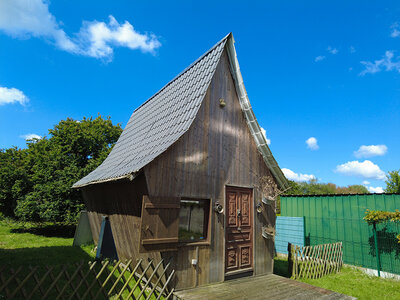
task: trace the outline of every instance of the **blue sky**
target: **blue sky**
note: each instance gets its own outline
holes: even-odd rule
[[[313,177],[323,182],[332,182],[339,185],[364,184],[372,191],[379,191],[378,187],[384,187],[385,172],[400,169],[400,8],[398,1],[340,1],[309,1],[305,3],[290,1],[229,1],[225,2],[155,1],[83,1],[1,0],[0,5],[0,149],[15,146],[24,147],[26,135],[44,136],[53,125],[68,117],[76,119],[98,115],[111,116],[113,122],[125,125],[133,110],[229,32],[233,32],[242,73],[250,100],[260,124],[265,129],[274,156],[289,178],[303,181]]]

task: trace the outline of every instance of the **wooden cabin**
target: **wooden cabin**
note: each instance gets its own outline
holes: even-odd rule
[[[273,269],[275,211],[274,204],[278,191],[287,188],[286,179],[271,153],[250,105],[243,83],[235,50],[233,37],[230,33],[134,111],[126,127],[109,155],[98,168],[74,184],[74,188],[81,188],[87,209],[94,242],[98,241],[102,216],[108,216],[119,258],[144,257],[171,259],[176,272],[175,287],[181,289],[225,280],[229,277],[240,275],[257,275],[271,273]]]

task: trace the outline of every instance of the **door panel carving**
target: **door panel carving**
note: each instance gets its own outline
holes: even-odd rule
[[[226,259],[225,264],[225,272],[238,271],[245,269],[247,270],[252,267],[253,259],[253,243],[252,204],[252,190],[248,189],[232,187],[226,187],[226,206],[227,210],[225,243],[225,255]]]

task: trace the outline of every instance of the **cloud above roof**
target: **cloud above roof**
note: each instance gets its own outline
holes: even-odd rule
[[[42,136],[32,133],[28,134],[22,135],[20,137],[26,140],[27,141],[38,139],[41,139],[42,137]]]
[[[388,149],[386,145],[362,145],[358,150],[354,152],[354,156],[358,158],[366,158],[376,156],[382,156],[386,154]]]
[[[368,160],[362,162],[356,161],[350,161],[346,163],[336,166],[336,172],[348,176],[356,176],[365,178],[369,179],[384,180],[386,176],[385,172],[380,169],[379,166]]]
[[[0,107],[1,105],[17,103],[24,105],[29,101],[29,99],[21,90],[14,88],[0,87]]]
[[[312,150],[318,150],[319,148],[318,142],[316,138],[315,137],[311,137],[306,140],[307,148],[308,148]]]
[[[267,139],[266,130],[262,127],[260,127],[262,133],[266,140],[268,146],[269,145],[271,144],[271,141],[268,137]]]
[[[283,172],[287,179],[298,182],[303,182],[312,180],[317,178],[315,176],[311,174],[307,174],[295,173],[295,172],[291,170],[286,168],[282,168],[282,172]]]
[[[110,15],[108,23],[96,21],[89,22],[84,21],[80,31],[72,38],[61,28],[60,23],[49,11],[49,2],[41,0],[30,0],[28,4],[26,0],[2,0],[0,3],[0,30],[9,35],[18,38],[28,38],[32,37],[44,39],[53,44],[58,48],[73,54],[92,57],[108,61],[112,60],[115,47],[126,47],[133,50],[138,49],[144,52],[153,52],[162,45],[154,34],[142,34],[135,30],[131,23],[125,21],[121,26],[114,17]]]

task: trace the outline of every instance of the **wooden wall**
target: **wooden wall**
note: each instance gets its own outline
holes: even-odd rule
[[[160,260],[160,254],[155,252],[148,255],[143,255],[139,253],[139,236],[141,207],[143,195],[148,194],[144,174],[142,173],[133,181],[119,181],[92,185],[82,188],[83,197],[84,197],[94,241],[97,245],[100,229],[102,216],[108,216],[110,221],[111,227],[119,258],[128,258],[151,257]]]
[[[165,152],[144,168],[149,196],[170,196],[193,197],[212,199],[212,203],[219,202],[225,206],[225,186],[228,185],[253,188],[253,199],[256,204],[261,201],[260,176],[272,176],[256,148],[254,140],[251,135],[242,112],[230,71],[226,52],[225,50],[197,116],[190,129],[172,146]],[[211,245],[185,246],[179,248],[177,252],[166,252],[162,254],[165,258],[173,256],[177,273],[176,280],[176,288],[186,288],[207,283],[224,281],[224,217],[212,211],[211,224]],[[273,242],[265,240],[261,235],[261,226],[270,224],[274,226],[275,214],[271,209],[259,214],[254,210],[254,271],[256,275],[272,272],[273,262]],[[199,247],[199,264],[197,269],[191,265],[191,259],[196,257],[196,247]],[[219,101],[222,97],[227,105],[221,109]]]

